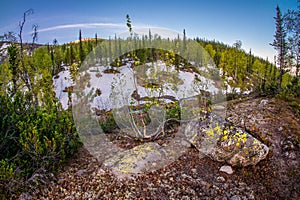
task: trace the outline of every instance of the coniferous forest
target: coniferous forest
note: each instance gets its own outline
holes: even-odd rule
[[[165,38],[149,30],[144,34],[136,34],[129,15],[124,20],[128,30],[126,37],[115,35],[107,39],[99,38],[96,32],[94,38],[86,38],[83,30],[78,30],[78,40],[61,44],[54,37],[52,43],[42,44],[38,42],[39,27],[33,26],[31,41],[24,42],[24,26],[31,26],[27,20],[33,14],[33,10],[25,11],[19,21],[19,33],[7,32],[0,36],[0,118],[0,199],[7,199],[103,199],[219,199],[299,199],[300,135],[300,18],[299,9],[281,13],[280,7],[276,8],[274,39],[270,45],[277,51],[273,62],[243,50],[243,41],[238,40],[233,44],[225,44],[220,41],[186,37],[186,29],[175,38]],[[138,162],[140,158],[157,165],[136,178],[115,176],[114,171],[125,173],[140,170],[132,167],[131,163]],[[235,174],[218,171],[222,165],[231,165]],[[118,148],[112,149],[101,141],[102,135]],[[179,92],[185,87],[191,90],[192,99]],[[184,133],[187,138],[183,140],[178,133]],[[131,79],[125,75],[132,72]],[[109,96],[106,91],[113,91]],[[116,162],[113,155],[118,155]],[[156,160],[160,155],[163,160]],[[210,146],[212,140],[215,147]],[[164,153],[160,150],[165,147]]]

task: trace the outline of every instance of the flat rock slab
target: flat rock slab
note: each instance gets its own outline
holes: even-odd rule
[[[162,145],[162,146],[154,142],[150,142],[134,147],[134,148],[117,152],[114,156],[112,156],[104,161],[102,166],[112,171],[112,172],[118,179],[131,178],[134,176],[157,170],[173,162],[180,157],[183,153],[187,151],[191,144],[186,140],[181,132],[178,132],[175,138],[169,138],[166,143]]]
[[[150,142],[142,145],[137,146],[131,149],[119,152],[114,156],[104,161],[103,166],[109,169],[120,179],[126,178],[130,178],[134,175],[137,175],[152,169],[155,169],[164,155],[165,155],[164,148],[158,144],[154,142]]]

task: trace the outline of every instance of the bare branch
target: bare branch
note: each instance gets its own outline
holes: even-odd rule
[[[23,13],[23,16],[22,21],[19,22],[19,34],[18,34],[20,42],[21,47],[21,51],[23,51],[23,37],[22,39],[23,29],[26,21],[26,17],[32,14],[33,14],[33,9],[30,9],[26,11]],[[21,53],[22,55],[22,52]]]

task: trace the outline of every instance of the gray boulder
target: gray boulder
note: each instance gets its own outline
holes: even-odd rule
[[[210,113],[203,119],[195,119],[189,122],[185,130],[185,134],[189,142],[197,148],[200,154],[204,154],[212,158],[213,160],[221,162],[225,162],[233,166],[241,166],[256,165],[260,161],[266,158],[269,151],[269,148],[240,127],[236,127],[231,123],[227,120],[217,115]]]

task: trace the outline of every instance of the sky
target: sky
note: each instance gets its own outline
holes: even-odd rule
[[[293,10],[297,10],[297,0],[185,0],[169,0],[171,1],[161,0],[142,1],[132,0],[128,1],[122,0],[111,0],[107,1],[97,0],[84,1],[58,0],[45,1],[37,0],[1,0],[0,25],[0,35],[9,31],[18,32],[18,25],[22,18],[24,12],[29,9],[33,9],[34,13],[27,17],[24,32],[24,40],[29,42],[31,41],[32,25],[37,24],[39,33],[38,42],[43,44],[52,43],[54,39],[58,40],[59,44],[67,43],[78,39],[79,30],[81,29],[83,37],[94,37],[96,32],[99,38],[106,38],[126,32],[126,14],[130,15],[134,30],[141,28],[162,28],[166,30],[171,30],[181,34],[184,28],[188,37],[193,39],[197,37],[210,40],[216,40],[231,45],[238,40],[242,41],[242,47],[247,53],[250,49],[255,55],[264,58],[269,58],[272,62],[275,52],[269,44],[272,43],[275,30],[275,25],[274,16],[277,14],[275,9],[278,4],[283,14],[289,9]]]

